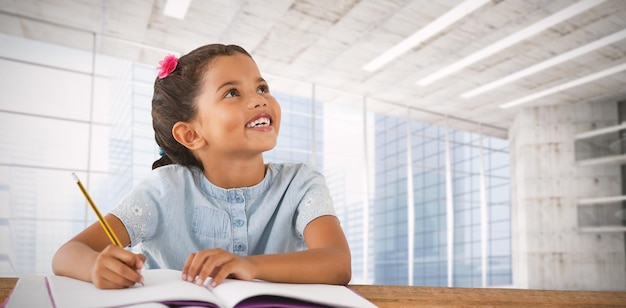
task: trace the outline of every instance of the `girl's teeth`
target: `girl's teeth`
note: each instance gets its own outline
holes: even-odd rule
[[[268,126],[270,122],[268,118],[260,118],[252,122],[251,122],[246,126],[248,127],[255,127],[264,126]]]

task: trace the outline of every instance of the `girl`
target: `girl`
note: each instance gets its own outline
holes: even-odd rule
[[[106,218],[124,247],[141,244],[142,254],[136,254],[111,244],[97,221],[60,247],[53,259],[53,273],[92,282],[97,288],[125,288],[143,280],[140,271],[144,267],[182,269],[182,279],[202,285],[207,277],[214,277],[210,286],[215,286],[228,277],[246,280],[258,279],[276,282],[346,284],[351,280],[351,258],[348,245],[333,208],[329,192],[322,175],[306,164],[264,164],[262,153],[275,147],[280,126],[281,110],[251,56],[243,48],[233,45],[214,44],[201,47],[178,59],[170,55],[163,60],[154,87],[152,114],[156,141],[164,155],[154,163],[151,176],[132,190]]]

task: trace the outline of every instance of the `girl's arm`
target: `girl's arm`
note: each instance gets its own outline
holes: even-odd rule
[[[113,245],[100,224],[96,222],[84,230],[59,248],[55,254],[52,261],[53,272],[57,275],[66,276],[94,283],[97,288],[121,288],[130,286],[142,281],[142,277],[138,270],[142,269],[145,258],[142,254],[135,254],[120,247]],[[123,224],[115,215],[107,214],[105,218],[124,247],[129,245],[130,238]]]
[[[345,236],[337,218],[333,216],[322,216],[310,222],[304,230],[304,237],[308,250],[298,252],[274,255],[261,255],[249,257],[257,269],[256,278],[265,280],[280,281],[294,283],[319,283],[345,285],[351,280],[351,253]]]
[[[191,254],[188,259],[183,269],[183,279],[201,284],[209,277],[213,277],[211,285],[216,286],[229,276],[235,278],[245,280],[258,279],[275,282],[298,283],[316,283],[346,285],[351,279],[351,255],[347,241],[336,217],[332,216],[321,216],[309,223],[303,232],[308,249],[304,251],[280,254],[259,255],[244,257],[239,257],[219,249],[210,249]]]

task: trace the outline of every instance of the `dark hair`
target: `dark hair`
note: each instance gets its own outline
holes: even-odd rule
[[[176,122],[189,122],[195,117],[197,110],[195,100],[202,88],[204,74],[212,60],[219,56],[228,56],[240,53],[252,58],[248,52],[239,46],[235,45],[209,44],[198,48],[181,57],[175,69],[167,76],[161,79],[157,77],[154,84],[154,92],[152,102],[152,116],[156,142],[162,150],[162,157],[153,163],[152,169],[169,164],[178,164],[188,166],[196,166],[203,169],[201,162],[196,159],[191,151],[174,139],[172,129]]]

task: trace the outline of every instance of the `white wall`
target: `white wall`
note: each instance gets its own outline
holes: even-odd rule
[[[514,286],[522,288],[569,290],[626,290],[626,258],[624,250],[624,233],[582,233],[577,226],[577,199],[621,195],[620,166],[602,166],[584,167],[576,165],[574,153],[574,138],[576,134],[617,123],[617,103],[580,103],[527,108],[520,110],[509,132],[511,158],[512,208],[512,249]]]

